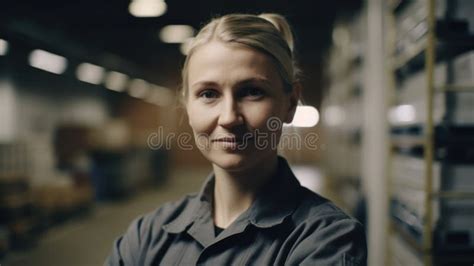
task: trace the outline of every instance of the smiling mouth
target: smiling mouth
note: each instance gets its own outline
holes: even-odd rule
[[[246,141],[248,141],[254,138],[242,138],[228,137],[224,137],[226,138],[221,138],[212,140],[212,142],[230,143],[241,143],[245,140]]]
[[[242,142],[241,138],[240,140],[235,138],[221,138],[219,139],[211,140],[214,142],[232,143],[238,143]]]

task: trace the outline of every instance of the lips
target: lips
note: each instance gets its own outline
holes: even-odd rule
[[[225,142],[234,143],[241,142],[241,139],[238,139],[234,137],[223,137],[225,138],[221,138],[212,140],[214,142]]]
[[[240,137],[220,137],[222,138],[213,139],[210,141],[214,142],[231,143],[239,143],[243,142],[244,138]],[[248,137],[246,139],[247,141],[253,139]]]

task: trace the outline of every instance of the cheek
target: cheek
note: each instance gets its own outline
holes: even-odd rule
[[[187,113],[189,121],[189,124],[195,133],[204,133],[209,131],[212,130],[213,121],[215,120],[212,115],[212,111],[201,107],[195,104],[188,104],[186,110],[187,108]]]
[[[281,105],[274,102],[269,102],[267,103],[253,106],[246,108],[246,114],[247,122],[251,128],[255,128],[266,129],[269,124],[282,123],[284,118],[282,110]]]

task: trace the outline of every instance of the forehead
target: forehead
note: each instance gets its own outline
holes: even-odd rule
[[[202,81],[210,81],[222,83],[237,81],[250,78],[260,78],[268,80],[275,85],[280,83],[280,79],[272,58],[264,53],[252,48],[236,44],[228,44],[217,41],[213,41],[199,47],[191,56],[188,67],[188,84],[190,88],[194,83]]]

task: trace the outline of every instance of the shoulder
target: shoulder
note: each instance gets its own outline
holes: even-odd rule
[[[304,187],[301,187],[299,191],[300,201],[294,212],[293,216],[296,223],[304,222],[308,223],[320,221],[322,222],[328,220],[328,221],[341,220],[349,220],[354,222],[359,223],[358,221],[347,214],[333,203],[333,202],[316,193],[315,193]]]
[[[163,204],[158,208],[137,218],[133,223],[141,223],[140,228],[142,233],[149,233],[148,230],[157,229],[161,230],[161,227],[175,221],[180,220],[184,222],[186,220],[192,216],[195,209],[197,194],[195,193],[186,195],[179,199],[174,201],[170,201]]]
[[[146,252],[151,242],[164,236],[162,228],[165,224],[185,218],[192,213],[192,207],[194,200],[197,196],[194,194],[189,194],[175,201],[165,203],[160,207],[150,212],[135,218],[131,223],[125,233],[116,240],[112,250],[106,262],[106,265],[141,265],[146,256]]]
[[[320,265],[331,265],[343,262],[346,263],[355,262],[347,265],[366,265],[367,252],[365,232],[363,227],[358,221],[347,214],[329,200],[305,188],[301,188],[301,201],[292,216],[292,221],[294,224],[293,237],[294,241],[293,246],[293,250],[290,257],[291,263],[302,264],[308,263]]]

